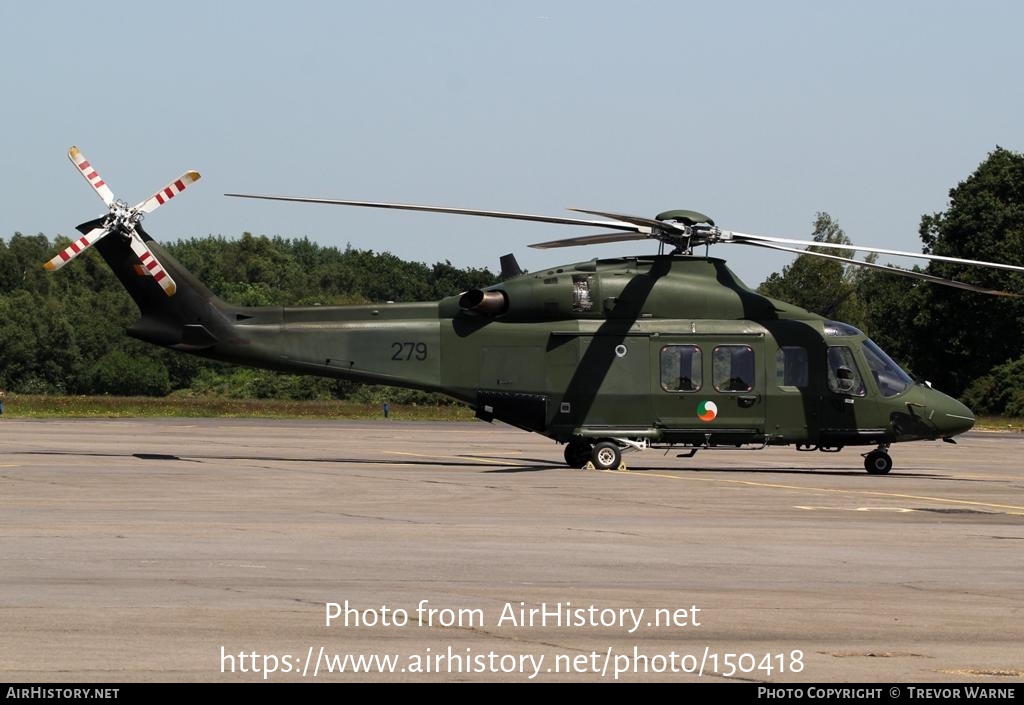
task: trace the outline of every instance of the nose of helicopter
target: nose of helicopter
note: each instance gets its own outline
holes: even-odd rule
[[[934,412],[931,419],[941,437],[948,438],[966,432],[972,428],[976,420],[974,413],[966,406],[957,400],[935,390],[931,390],[931,397],[928,401]]]

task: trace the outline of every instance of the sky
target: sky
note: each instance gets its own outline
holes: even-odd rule
[[[529,243],[601,232],[577,227],[458,216],[226,198],[232,192],[440,205],[561,216],[574,207],[651,217],[670,208],[705,212],[726,230],[808,239],[817,212],[828,212],[856,244],[921,252],[920,218],[948,208],[948,193],[998,147],[1024,152],[1023,3],[1007,1],[802,2],[565,1],[293,2],[79,2],[0,3],[0,125],[0,239],[18,233],[71,236],[75,225],[103,214],[103,205],[67,159],[67,148],[77,144],[118,197],[134,205],[187,170],[199,170],[203,179],[146,219],[145,229],[160,242],[211,235],[237,239],[242,233],[310,239],[323,245],[391,252],[405,260],[498,270],[498,257],[512,251],[526,270],[536,271],[587,259],[656,253],[657,243],[635,242],[551,250],[529,249]],[[752,287],[793,260],[792,255],[723,243],[711,249]],[[906,266],[916,262],[884,257],[880,260]]]

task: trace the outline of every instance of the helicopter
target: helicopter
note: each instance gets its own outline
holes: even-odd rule
[[[548,249],[636,240],[658,241],[657,254],[579,261],[529,273],[522,270],[511,253],[500,258],[500,283],[427,302],[291,307],[245,307],[220,300],[144,231],[140,221],[201,178],[190,170],[134,207],[114,198],[113,192],[77,147],[70,148],[68,157],[108,208],[107,214],[76,226],[82,236],[43,265],[54,272],[91,247],[98,251],[138,306],[141,316],[125,333],[142,341],[228,363],[441,393],[470,406],[480,420],[503,422],[563,444],[563,457],[569,468],[624,469],[624,450],[663,449],[688,458],[703,450],[792,446],[799,451],[837,452],[846,447],[874,447],[863,454],[866,472],[883,476],[894,466],[888,450],[893,443],[941,439],[948,442],[972,428],[976,417],[965,405],[911,376],[859,329],[750,290],[721,259],[708,255],[712,244],[742,244],[832,259],[989,295],[1018,296],[912,270],[793,247],[801,245],[863,251],[1021,271],[1020,266],[876,248],[746,234],[720,229],[710,217],[693,210],[669,210],[651,218],[571,208],[586,218],[395,203],[231,193],[230,197],[417,211],[600,228],[606,232],[538,243],[530,247]]]

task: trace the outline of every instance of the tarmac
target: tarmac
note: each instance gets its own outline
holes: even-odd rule
[[[500,424],[227,419],[26,420],[0,419],[0,681],[22,683],[211,682],[671,682],[1020,684],[1024,667],[1024,435],[972,432],[951,443],[919,442],[892,446],[895,469],[887,476],[867,475],[855,447],[834,455],[783,448],[702,451],[690,459],[654,450],[625,454],[625,471],[569,470],[556,443]]]

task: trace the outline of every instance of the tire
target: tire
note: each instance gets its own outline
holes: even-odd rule
[[[621,449],[614,442],[608,441],[601,441],[594,446],[591,459],[596,469],[602,470],[619,468],[621,464]]]
[[[866,454],[864,462],[865,468],[869,474],[873,474],[880,475],[889,473],[893,465],[890,454],[877,450]]]
[[[572,440],[566,444],[564,451],[565,462],[569,467],[577,469],[582,469],[591,458],[593,449],[589,442],[578,440]]]

